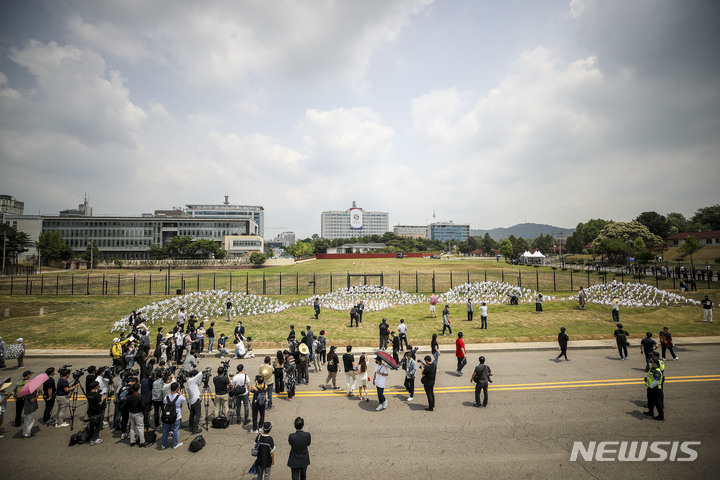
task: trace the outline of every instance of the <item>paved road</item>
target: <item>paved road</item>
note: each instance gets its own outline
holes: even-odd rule
[[[473,407],[473,388],[468,380],[478,354],[473,354],[463,377],[454,376],[455,360],[449,353],[441,357],[435,412],[425,412],[425,396],[418,380],[415,401],[406,403],[400,372],[392,373],[389,382],[389,409],[378,413],[374,391],[368,403],[344,396],[344,391],[323,391],[317,387],[325,375],[311,373],[311,385],[300,387],[294,402],[276,401],[277,407],[266,416],[275,423],[276,461],[272,478],[289,478],[287,435],[293,431],[292,422],[298,414],[306,418],[307,429],[312,435],[310,478],[365,478],[399,476],[422,479],[467,478],[624,478],[655,475],[665,478],[713,478],[720,467],[718,427],[720,423],[717,398],[720,394],[720,351],[716,346],[690,345],[678,351],[680,362],[667,362],[666,422],[656,422],[641,414],[645,396],[640,354],[633,352],[629,361],[620,361],[614,349],[570,351],[571,362],[554,363],[554,351],[488,352],[487,361],[495,374],[488,409]],[[251,478],[245,473],[253,461],[249,453],[254,435],[239,426],[206,432],[207,447],[197,454],[188,453],[189,433],[182,431],[185,448],[169,450],[130,448],[119,435],[103,429],[101,445],[68,447],[69,430],[40,427],[33,438],[23,441],[18,428],[7,426],[16,406],[10,402],[5,422],[5,437],[0,440],[0,470],[3,478],[55,478],[58,470],[78,478],[136,478],[151,472],[172,478],[193,478],[223,469],[219,477]],[[696,462],[675,461],[622,463],[617,461],[569,461],[574,442],[643,441],[698,441]],[[81,368],[98,359],[28,359],[25,365],[36,372],[67,362]],[[247,371],[254,374],[261,363],[259,358],[244,361]],[[209,359],[203,363],[216,368],[218,359]],[[18,377],[17,369],[1,372]],[[84,416],[84,406],[77,411]]]

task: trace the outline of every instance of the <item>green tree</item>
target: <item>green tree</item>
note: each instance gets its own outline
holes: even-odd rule
[[[275,257],[275,252],[273,248],[269,248],[268,251],[268,257],[272,258]]]
[[[686,238],[686,239],[682,246],[681,245],[678,249],[679,252],[690,256],[691,264],[691,271],[694,271],[693,254],[700,250],[701,247],[697,239],[691,235]]]
[[[653,211],[646,212],[642,212],[634,221],[643,224],[648,228],[650,232],[664,239],[670,234],[670,225],[665,216],[659,214]]]
[[[5,259],[6,266],[7,265],[12,263],[17,264],[17,258],[19,254],[25,252],[32,243],[27,233],[17,230],[6,224],[0,224],[0,237],[4,241]]]
[[[194,253],[193,246],[193,242],[191,236],[175,236],[168,242],[164,246],[165,251],[170,258],[185,258],[192,257]]]
[[[192,257],[201,258],[210,258],[221,259],[225,257],[227,253],[224,249],[221,248],[217,242],[209,239],[198,239],[187,246],[187,251]]]
[[[293,245],[289,246],[286,251],[291,255],[296,258],[308,257],[314,254],[313,246],[310,242],[298,241]]]
[[[534,239],[533,239],[531,243],[532,247],[540,251],[544,254],[547,254],[551,252],[555,242],[555,238],[550,235],[544,235],[542,234]]]
[[[267,259],[267,258],[264,254],[257,252],[252,252],[249,258],[250,262],[254,265],[261,265],[265,263]]]
[[[514,254],[513,246],[512,242],[508,239],[503,239],[500,243],[499,248],[501,254],[505,257],[506,261],[513,258],[513,252]]]
[[[481,246],[485,255],[492,255],[494,249],[499,248],[497,243],[487,232],[483,237],[482,241]]]
[[[691,228],[691,223],[682,213],[672,212],[667,215],[667,221],[669,229],[669,234],[683,233],[696,230]]]
[[[73,255],[73,250],[64,241],[60,233],[56,231],[48,231],[41,234],[37,243],[36,246],[39,250],[42,258],[47,262],[61,260],[69,260]]]
[[[700,231],[720,230],[720,204],[715,204],[715,205],[698,209],[692,218],[692,221],[698,225]]]
[[[593,242],[594,246],[602,240],[606,238],[615,239],[626,241],[634,242],[636,238],[640,237],[648,248],[654,247],[663,243],[663,239],[653,233],[644,225],[638,222],[614,222],[607,225],[601,230],[597,237]]]
[[[87,246],[85,251],[80,258],[92,263],[92,268],[96,268],[100,262],[101,258],[101,253],[95,241],[90,241]]]
[[[148,250],[149,254],[152,258],[157,260],[164,259],[168,258],[168,254],[166,250],[162,247],[155,245],[151,245]]]
[[[609,238],[605,237],[593,242],[593,246],[596,252],[602,255],[615,259],[623,258],[625,256],[629,253],[629,246],[627,241],[619,238]]]

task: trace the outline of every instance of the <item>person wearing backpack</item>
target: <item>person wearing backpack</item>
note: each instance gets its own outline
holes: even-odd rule
[[[251,432],[255,434],[259,433],[258,426],[258,413],[260,418],[259,424],[263,425],[265,421],[265,414],[267,398],[267,387],[264,382],[264,377],[258,374],[255,378],[255,382],[251,390],[253,395],[252,404],[252,418],[253,426]]]
[[[173,449],[176,449],[183,445],[183,442],[179,442],[179,433],[182,413],[181,410],[182,406],[186,401],[185,397],[179,393],[179,383],[173,382],[171,386],[171,393],[164,400],[164,404],[162,412],[163,433],[161,443],[161,450],[166,449],[168,436],[172,429],[173,435]]]
[[[627,348],[628,344],[627,337],[628,339],[629,334],[624,328],[622,324],[618,323],[615,331],[614,332],[616,339],[617,346],[620,357],[622,360],[626,360],[628,357],[628,352]]]
[[[249,422],[249,387],[250,381],[248,375],[243,372],[244,368],[244,364],[238,364],[236,368],[237,372],[232,378],[231,384],[232,390],[234,393],[236,413],[236,423],[240,425],[242,420],[241,409],[244,409],[244,423],[246,426]]]

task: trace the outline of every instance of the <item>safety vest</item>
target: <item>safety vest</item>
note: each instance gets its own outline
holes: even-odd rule
[[[652,384],[656,381],[658,381],[657,388],[662,390],[663,378],[663,373],[659,368],[653,367],[648,371],[645,382],[647,387],[650,388]]]

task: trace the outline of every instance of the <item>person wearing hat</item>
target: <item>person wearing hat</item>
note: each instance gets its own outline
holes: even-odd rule
[[[6,377],[6,378],[0,381],[0,438],[3,438],[4,434],[4,428],[2,427],[4,422],[4,415],[6,408],[7,400],[11,395],[7,390],[11,384],[10,377]]]
[[[25,396],[21,397],[17,395],[24,385],[29,381],[30,377],[33,373],[32,371],[28,370],[23,372],[22,376],[24,377],[19,381],[14,391],[14,396],[16,400],[16,412],[14,424],[15,427],[19,427],[23,424],[21,422],[24,409],[25,400]]]
[[[643,412],[643,414],[649,416],[658,421],[664,421],[664,407],[661,392],[663,384],[663,373],[660,368],[660,362],[658,358],[654,358],[650,361],[651,367],[647,373],[645,381],[647,389],[648,412]],[[657,416],[653,413],[657,408]]]
[[[555,361],[558,362],[560,361],[560,357],[564,357],[566,361],[570,361],[567,357],[567,348],[569,337],[566,333],[566,327],[561,327],[558,336],[558,343],[561,350],[560,354],[556,357]]]
[[[257,478],[266,480],[270,479],[272,465],[274,465],[274,454],[275,448],[273,439],[270,435],[274,422],[264,422],[261,432],[258,435],[255,440],[258,446],[257,455],[257,465],[259,470]]]
[[[65,420],[65,413],[69,405],[69,393],[79,387],[80,383],[75,381],[71,386],[68,379],[71,372],[68,368],[62,369],[59,370],[60,378],[57,384],[57,401],[58,407],[56,428],[62,428],[70,426]]]
[[[449,307],[450,309],[449,304],[446,304],[444,309],[443,310],[442,314],[443,322],[443,326],[442,335],[445,336],[445,332],[447,328],[448,331],[450,336],[452,336],[452,332],[450,324],[450,320],[449,316],[450,314]]]

